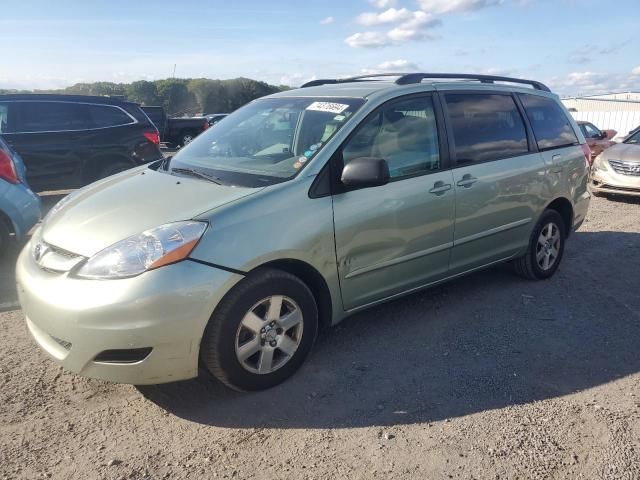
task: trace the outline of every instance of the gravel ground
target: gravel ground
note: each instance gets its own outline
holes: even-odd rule
[[[168,385],[136,388],[80,378],[63,372],[41,354],[26,334],[21,311],[0,313],[0,479],[139,479],[143,478],[362,479],[409,479],[640,478],[640,209],[640,202],[594,199],[587,223],[570,239],[562,267],[551,281],[532,283],[521,280],[500,266],[356,315],[322,335],[308,362],[294,378],[271,391],[249,394],[231,392],[207,377]]]

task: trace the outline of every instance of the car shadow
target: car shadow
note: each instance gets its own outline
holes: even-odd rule
[[[254,393],[235,393],[204,374],[195,380],[138,388],[146,398],[179,417],[203,424],[230,427],[323,428],[424,423],[556,397],[604,384],[640,371],[640,357],[636,351],[640,340],[640,292],[636,260],[640,259],[640,234],[619,232],[577,232],[569,242],[561,268],[552,279],[542,282],[529,282],[515,277],[507,266],[497,267],[360,313],[322,333],[308,361],[292,379],[271,390]]]

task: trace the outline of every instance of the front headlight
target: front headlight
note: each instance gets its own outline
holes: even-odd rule
[[[185,221],[163,225],[143,232],[120,241],[89,258],[74,274],[77,277],[89,279],[116,279],[132,277],[140,274],[146,271],[177,262],[186,258],[191,252],[207,228],[207,223],[196,221]]]
[[[603,154],[599,154],[596,158],[593,165],[595,169],[605,171],[609,170],[608,169],[607,162],[603,159]]]

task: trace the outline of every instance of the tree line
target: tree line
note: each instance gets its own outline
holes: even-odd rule
[[[129,83],[98,82],[90,83],[79,83],[63,89],[55,90],[38,90],[29,93],[50,93],[83,95],[114,96],[122,97],[127,100],[149,106],[162,105],[170,116],[191,115],[197,113],[225,113],[230,112],[257,98],[290,88],[288,87],[271,85],[264,82],[241,77],[236,79],[218,80],[202,78],[192,79],[178,79],[174,78],[151,81],[142,80]],[[18,92],[0,89],[0,94],[13,93]]]

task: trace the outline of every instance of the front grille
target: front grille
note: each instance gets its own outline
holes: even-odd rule
[[[617,160],[609,160],[609,163],[615,172],[619,174],[633,176],[640,176],[640,162],[628,162]]]
[[[70,271],[73,267],[85,258],[83,257],[39,240],[33,247],[33,255],[39,266],[45,270],[52,272],[61,273]]]
[[[150,346],[146,348],[128,349],[121,349],[107,350],[103,351],[96,356],[93,361],[100,363],[107,363],[126,364],[135,363],[143,360],[151,353],[152,349]]]
[[[623,192],[623,193],[626,192],[634,194],[640,193],[640,189],[629,188],[625,187],[613,186],[606,184],[599,184],[598,187],[608,190]]]

